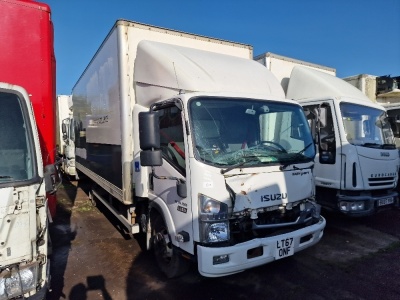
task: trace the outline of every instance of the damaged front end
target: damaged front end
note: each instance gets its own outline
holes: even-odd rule
[[[312,173],[310,168],[300,170],[288,170],[282,171],[276,167],[276,171],[261,173],[244,173],[243,169],[230,176],[224,176],[226,189],[229,193],[229,200],[222,202],[200,194],[200,212],[199,219],[201,243],[197,247],[199,261],[198,265],[199,271],[203,276],[214,277],[229,275],[257,266],[293,255],[297,252],[315,245],[322,237],[326,222],[320,214],[320,207],[313,199],[314,191],[309,181],[312,180]],[[272,183],[266,186],[265,182]]]
[[[297,171],[275,172],[268,174],[258,174],[231,176],[226,178],[226,185],[229,192],[233,208],[229,218],[229,229],[231,237],[231,243],[235,244],[243,242],[259,237],[268,237],[286,233],[318,223],[321,217],[320,215],[321,207],[314,201],[313,192],[310,188],[308,183],[312,180],[312,172],[303,170],[299,179],[293,174],[301,173]],[[275,184],[263,187],[261,183],[268,181],[275,181]],[[285,182],[292,183],[286,185]]]
[[[309,200],[303,200],[297,202],[284,205],[274,206],[262,208],[255,210],[245,210],[240,212],[234,213],[230,219],[230,227],[231,239],[234,244],[250,240],[254,238],[272,236],[286,233],[318,223],[320,219],[320,206],[313,201]]]
[[[1,188],[0,190],[1,207],[0,223],[0,300],[5,299],[24,298],[43,299],[47,291],[50,272],[50,264],[48,260],[48,246],[47,201],[44,201],[43,197],[37,196],[38,184],[28,185],[30,186]]]

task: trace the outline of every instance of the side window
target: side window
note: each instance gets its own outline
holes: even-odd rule
[[[314,130],[319,136],[316,140],[318,144],[319,158],[319,162],[322,164],[335,164],[336,152],[336,142],[335,135],[332,112],[329,105],[321,104],[323,105],[314,105],[304,106],[307,111],[307,119],[314,136]],[[317,125],[319,121],[320,130],[321,131],[317,132]]]
[[[316,127],[318,116],[318,105],[308,105],[310,106],[305,106],[303,107],[305,112],[306,117],[312,133],[314,139],[315,138],[316,140]]]
[[[400,138],[400,110],[396,109],[397,110],[387,110],[388,118],[395,138]]]
[[[160,116],[160,144],[162,152],[163,158],[177,169],[181,174],[186,175],[185,151],[183,129],[182,119],[181,112],[176,106],[172,106],[159,110]]]
[[[26,180],[32,178],[34,174],[33,163],[33,154],[29,145],[29,135],[28,126],[26,123],[20,98],[16,95],[11,93],[1,92],[0,95],[0,151],[0,174],[5,181],[22,180]],[[2,178],[0,181],[2,183]]]

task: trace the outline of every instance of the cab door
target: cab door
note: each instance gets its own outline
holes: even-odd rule
[[[333,100],[324,100],[323,102],[304,104],[303,107],[306,112],[307,118],[311,127],[317,147],[317,152],[315,160],[315,166],[314,173],[317,190],[317,196],[320,201],[329,201],[334,206],[332,198],[336,199],[336,193],[331,190],[338,190],[341,188],[342,176],[342,169],[341,142],[338,126],[337,116]]]

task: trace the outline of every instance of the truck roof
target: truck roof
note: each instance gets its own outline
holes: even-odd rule
[[[50,14],[51,10],[48,4],[36,1],[30,0],[0,0],[3,2],[13,2],[16,4],[26,6],[31,8],[35,8],[39,10],[43,10],[49,12]]]
[[[257,94],[261,97],[271,97],[280,99],[284,98],[284,93],[278,81],[268,69],[253,60],[201,50],[156,42],[143,40],[139,43],[137,53],[134,75],[134,80],[137,84],[137,103],[147,106],[158,97],[166,98],[175,95],[181,90],[188,92],[205,92],[212,93],[225,92]]]
[[[270,52],[268,52],[261,54],[254,57],[254,60],[259,61],[265,60],[263,64],[269,68],[269,69],[272,67],[267,64],[272,62],[273,60],[277,60],[286,62],[292,65],[301,65],[316,69],[322,70],[329,74],[336,75],[336,70],[337,69],[326,66],[309,62],[277,54]],[[268,63],[268,59],[270,59],[270,60]]]
[[[345,81],[332,75],[316,70],[301,66],[295,66],[293,69],[291,74],[287,92],[287,98],[298,100],[310,98],[324,97],[328,98],[331,97],[348,97],[366,101],[368,102],[372,102],[367,96],[358,89]]]

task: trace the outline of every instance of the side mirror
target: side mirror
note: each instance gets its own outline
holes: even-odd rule
[[[162,166],[162,153],[160,149],[160,135],[159,120],[159,116],[158,112],[151,111],[149,112],[143,112],[139,113],[139,131],[140,147],[142,150],[140,154],[140,160],[142,166]]]
[[[159,149],[155,149],[157,150],[142,150],[140,153],[140,162],[142,166],[161,166],[162,164],[162,151]]]
[[[44,169],[44,175],[45,189],[46,193],[54,194],[57,190],[58,188],[61,184],[61,177],[59,169],[56,165],[57,164],[49,164],[51,165],[46,165]]]
[[[159,116],[158,112],[150,111],[152,112],[143,112],[139,113],[139,128],[140,148],[143,150],[152,150],[153,148],[158,149],[160,148],[160,137],[159,120]]]

